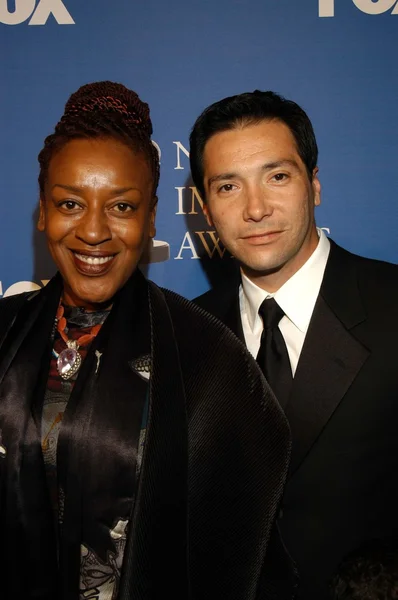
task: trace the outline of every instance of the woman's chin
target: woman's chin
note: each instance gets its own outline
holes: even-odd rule
[[[88,289],[83,290],[78,288],[71,288],[66,285],[64,289],[63,298],[63,302],[68,305],[81,307],[87,310],[95,310],[107,307],[112,304],[112,300],[117,290],[113,294],[113,291],[108,289],[103,291],[96,289]]]

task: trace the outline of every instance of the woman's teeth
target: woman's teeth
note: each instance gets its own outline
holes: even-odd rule
[[[81,261],[87,264],[92,265],[99,265],[104,264],[108,262],[114,258],[114,256],[112,255],[104,257],[92,257],[75,253],[76,257]]]

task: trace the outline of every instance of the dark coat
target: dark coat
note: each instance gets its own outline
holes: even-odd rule
[[[326,585],[331,574],[345,554],[367,539],[386,536],[398,531],[398,347],[398,266],[360,257],[343,250],[333,242],[320,292],[307,333],[294,380],[293,389],[285,412],[292,431],[292,459],[279,524],[286,545],[298,565],[300,580],[300,597],[304,600],[324,600],[327,596]],[[199,297],[196,302],[226,324],[243,340],[238,294],[239,280]]]
[[[255,363],[230,331],[215,319],[184,299],[149,282],[152,369],[146,442],[132,523],[126,549],[120,600],[161,600],[170,595],[177,600],[256,600],[268,600],[268,596],[259,593],[260,577],[271,529],[282,493],[288,466],[290,447],[289,429],[285,418]],[[14,485],[13,468],[13,439],[7,439],[6,415],[2,409],[2,382],[26,334],[28,326],[12,327],[19,314],[32,314],[43,306],[47,287],[37,293],[10,297],[0,301],[0,423],[1,443],[9,451],[0,461],[0,518],[3,528],[0,568],[1,596],[5,600],[30,599],[28,575],[21,566],[21,557],[10,552],[14,530],[7,520],[7,485]]]

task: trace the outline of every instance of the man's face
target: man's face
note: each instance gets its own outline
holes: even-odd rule
[[[205,145],[203,160],[204,164],[204,184],[207,202],[203,208],[209,225],[215,227],[223,244],[241,264],[243,270],[252,280],[269,291],[275,291],[303,265],[317,246],[318,240],[314,218],[314,206],[320,205],[320,185],[315,168],[311,182],[304,164],[299,155],[293,135],[288,127],[281,121],[271,120],[223,131],[213,135]]]

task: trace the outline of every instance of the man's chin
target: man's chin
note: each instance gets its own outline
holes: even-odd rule
[[[264,263],[258,264],[252,264],[248,265],[247,263],[240,262],[241,268],[244,274],[251,278],[265,277],[274,274],[278,272],[283,268],[284,264],[270,265],[264,265]]]

